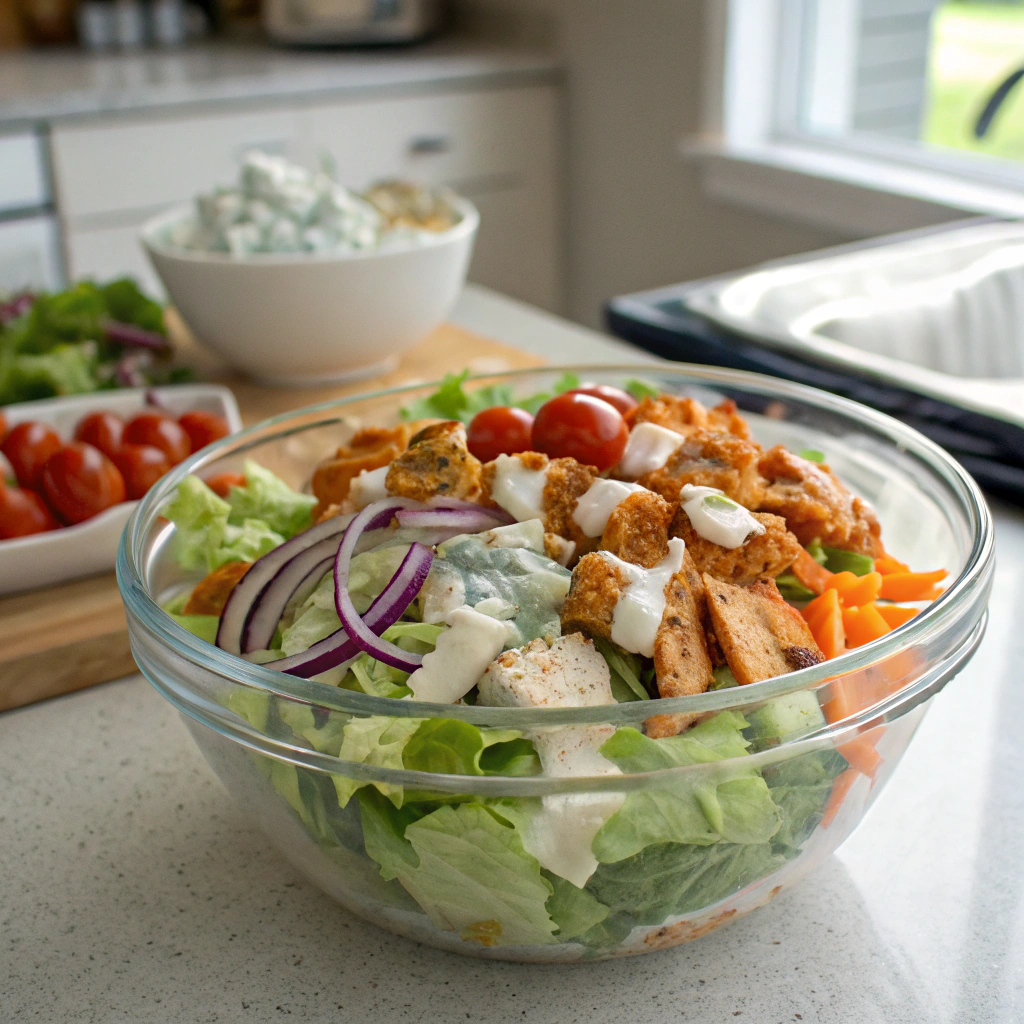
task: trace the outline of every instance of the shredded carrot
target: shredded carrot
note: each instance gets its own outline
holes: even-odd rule
[[[835,779],[824,809],[820,824],[822,828],[828,828],[834,821],[843,803],[860,773],[852,768],[846,770]]]
[[[833,574],[814,559],[806,549],[801,548],[800,552],[792,565],[790,570],[800,583],[815,593],[820,595],[827,589]]]
[[[880,638],[891,632],[892,628],[881,615],[876,604],[872,602],[858,607],[843,609],[843,621],[848,647],[857,648]]]
[[[884,577],[879,596],[887,600],[898,602],[935,600],[943,591],[935,585],[947,576],[946,570],[941,569],[933,572],[901,572],[888,574]]]
[[[891,629],[895,629],[907,622],[918,613],[918,609],[894,605],[880,604],[882,605],[876,605],[878,612]]]
[[[842,611],[837,590],[829,589],[813,600],[803,609],[802,614],[816,642],[827,660],[836,657],[846,651],[845,633],[843,625]]]
[[[858,576],[851,572],[845,571],[833,575],[828,584],[829,588],[837,591],[844,608],[852,608],[871,603],[878,598],[882,585],[883,577],[877,572],[872,572],[862,576]]]
[[[858,772],[873,780],[882,762],[882,758],[875,748],[875,744],[881,736],[873,737],[867,734],[863,734],[838,746],[838,750],[854,769]]]
[[[875,570],[883,575],[888,575],[894,573],[904,573],[910,571],[909,566],[895,558],[887,553],[884,553],[875,559]]]
[[[244,487],[246,482],[243,474],[230,472],[224,472],[216,475],[209,478],[204,481],[218,496],[224,499],[228,497],[231,487]]]

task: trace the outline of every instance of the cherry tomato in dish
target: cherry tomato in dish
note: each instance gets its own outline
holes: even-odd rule
[[[586,394],[606,402],[614,407],[624,417],[636,409],[639,403],[627,392],[614,386],[592,383],[584,383],[578,387],[570,390],[568,394]]]
[[[21,486],[34,490],[39,490],[40,475],[46,462],[64,444],[55,430],[45,424],[33,421],[26,421],[15,426],[11,429],[0,448],[10,463]]]
[[[224,499],[228,497],[231,487],[238,487],[240,488],[245,486],[245,478],[243,474],[231,472],[224,472],[216,475],[209,478],[204,481],[218,496]]]
[[[189,456],[192,450],[189,436],[181,425],[172,418],[157,412],[142,412],[128,422],[123,435],[123,443],[149,445],[159,448],[166,454],[171,465],[175,465]]]
[[[33,491],[17,487],[8,487],[0,483],[0,541],[57,529],[60,525],[40,495]]]
[[[87,443],[75,441],[64,446],[47,461],[42,473],[43,492],[49,504],[66,523],[73,524],[83,521],[126,499],[125,482],[120,472],[107,456]]]
[[[123,419],[108,411],[99,411],[86,416],[77,424],[74,436],[76,440],[90,444],[112,459],[121,446],[125,425]]]
[[[490,461],[502,454],[509,455],[530,450],[534,417],[526,410],[513,407],[497,406],[478,412],[469,425],[467,434],[469,451],[482,462]]]
[[[228,435],[231,431],[227,422],[222,416],[199,410],[188,412],[179,417],[178,422],[189,436],[192,454],[209,444]]]
[[[122,475],[128,500],[137,500],[143,497],[153,484],[171,468],[168,458],[162,450],[152,445],[130,444],[122,444],[120,449],[112,455],[112,461]]]
[[[618,463],[625,449],[629,434],[627,425],[621,414],[605,401],[583,394],[564,393],[548,401],[537,411],[532,432],[532,448],[553,458],[572,457],[581,463],[595,466],[601,472]]]

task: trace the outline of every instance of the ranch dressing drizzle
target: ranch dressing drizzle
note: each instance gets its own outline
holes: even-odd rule
[[[637,484],[605,479],[597,479],[577,501],[571,517],[588,537],[598,537],[602,535],[613,510],[631,494],[646,489]]]
[[[662,467],[675,450],[684,442],[685,438],[676,432],[652,423],[644,422],[634,426],[629,435],[626,448],[617,468],[619,474],[626,477],[637,478]]]
[[[514,456],[500,455],[495,462],[495,473],[491,496],[496,503],[521,522],[533,519],[544,519],[543,493],[547,480],[546,470],[531,470],[525,467],[520,459]]]
[[[766,529],[747,509],[728,497],[719,489],[685,484],[680,495],[683,509],[697,534],[710,542],[726,548],[734,549],[743,545],[749,537],[763,535]]]
[[[670,578],[681,570],[685,548],[684,540],[673,537],[669,542],[669,554],[651,570],[625,561],[606,551],[598,552],[630,581],[619,597],[613,613],[611,640],[625,650],[653,658],[655,638],[663,616],[666,604],[665,590]]]

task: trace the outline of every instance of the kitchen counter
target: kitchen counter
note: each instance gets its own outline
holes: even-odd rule
[[[1010,1024],[1024,1019],[1024,759],[1018,731],[1024,709],[1018,669],[1024,658],[1024,512],[997,504],[997,567],[987,636],[970,666],[939,695],[892,780],[855,834],[815,875],[768,906],[690,945],[637,958],[575,966],[518,965],[479,961],[421,947],[358,921],[310,886],[247,824],[200,756],[174,712],[139,676],[0,716],[0,861],[4,866],[0,892],[0,982],[5,1020],[186,1022],[345,1021],[594,1024],[745,1021],[814,1024]],[[636,354],[622,345],[473,287],[461,301],[455,322],[560,361],[635,361]]]
[[[477,85],[482,81],[494,86],[557,81],[557,65],[549,54],[457,39],[444,39],[416,47],[351,51],[308,51],[276,49],[262,42],[210,41],[171,51],[145,50],[134,53],[93,54],[74,49],[5,52],[0,60],[0,131],[99,116],[168,112],[229,104],[261,108],[298,98],[333,99],[400,90],[404,92]]]

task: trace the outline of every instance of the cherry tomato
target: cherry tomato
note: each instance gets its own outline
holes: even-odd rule
[[[158,479],[170,470],[171,466],[165,453],[160,449],[150,445],[130,444],[123,444],[112,456],[112,461],[122,475],[128,500],[136,500],[142,498]]]
[[[41,496],[33,491],[17,487],[8,487],[0,483],[0,541],[57,529],[60,525]]]
[[[525,410],[513,407],[497,406],[478,412],[469,425],[467,436],[469,451],[482,462],[490,461],[502,454],[512,454],[530,450],[534,417]]]
[[[27,421],[12,427],[0,448],[11,464],[20,485],[33,490],[39,490],[40,475],[46,462],[63,444],[58,434],[51,427],[39,422]]]
[[[618,463],[625,449],[629,434],[628,428],[621,414],[607,402],[589,395],[565,393],[548,401],[537,411],[532,432],[532,447],[552,458],[571,457],[581,463],[595,466],[601,472]]]
[[[240,488],[245,486],[245,478],[243,474],[231,472],[224,472],[216,475],[209,478],[204,481],[218,496],[224,499],[228,497],[231,487],[238,487]]]
[[[182,461],[191,454],[191,445],[189,437],[184,428],[172,418],[157,412],[141,412],[128,422],[123,435],[123,443],[149,445],[161,449],[167,456],[172,466]]]
[[[74,436],[76,440],[90,444],[112,459],[121,445],[125,425],[122,419],[109,411],[100,411],[88,415],[81,420],[76,427]]]
[[[197,410],[188,412],[179,417],[178,422],[188,435],[191,443],[191,453],[194,453],[209,444],[229,434],[230,429],[226,420],[221,416],[211,413]]]
[[[50,505],[62,519],[71,524],[81,522],[126,499],[125,482],[120,472],[107,456],[87,443],[75,441],[64,446],[47,461],[42,473],[43,491]]]
[[[627,392],[614,386],[592,383],[585,383],[567,393],[572,394],[586,394],[604,401],[616,408],[619,413],[625,417],[637,407],[639,403]]]

